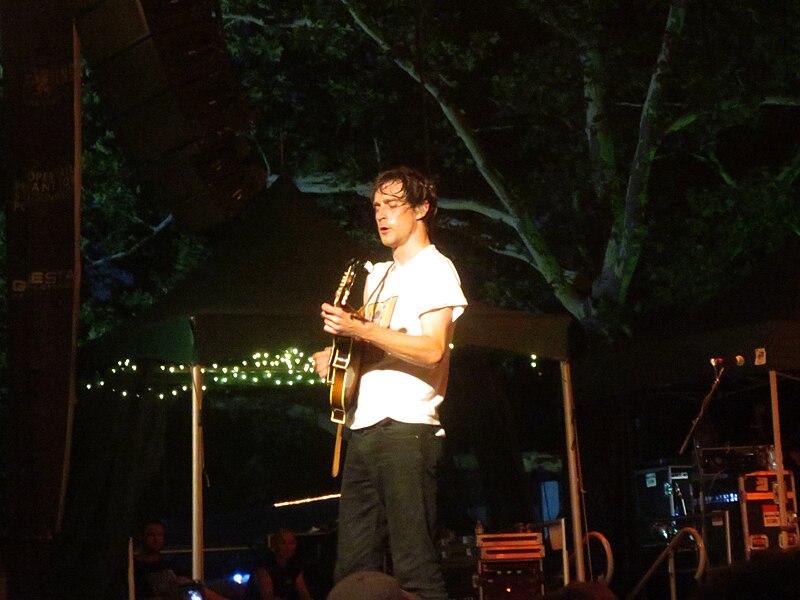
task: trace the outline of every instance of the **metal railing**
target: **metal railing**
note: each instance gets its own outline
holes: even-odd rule
[[[602,547],[606,557],[606,569],[605,573],[598,575],[595,579],[608,585],[610,583],[614,573],[614,558],[612,549],[609,541],[602,533],[595,531],[589,531],[584,537],[584,543],[586,546],[588,554],[590,538],[596,539]]]
[[[590,574],[589,579],[604,583],[608,585],[613,577],[614,569],[614,558],[612,549],[608,540],[602,533],[595,531],[590,531],[582,538],[586,553],[589,558]],[[590,538],[594,538],[598,540],[602,547],[606,557],[606,572],[595,577],[592,573],[592,564],[589,545]],[[571,552],[568,557],[564,553],[564,586],[570,584],[569,573],[569,565],[575,561],[575,552]],[[565,547],[562,552],[566,553]]]
[[[664,560],[668,559],[668,575],[671,600],[677,600],[677,590],[674,552],[675,548],[683,538],[689,536],[695,543],[698,553],[698,565],[694,575],[695,581],[699,581],[704,574],[707,563],[707,556],[704,542],[699,532],[694,527],[684,527],[675,535],[626,599],[631,600],[638,595]]]

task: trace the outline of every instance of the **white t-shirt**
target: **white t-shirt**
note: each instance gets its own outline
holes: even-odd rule
[[[433,245],[428,245],[403,265],[387,262],[377,264],[366,280],[364,316],[383,326],[413,335],[422,335],[420,315],[434,310],[449,307],[453,308],[453,322],[463,313],[467,303],[460,286],[460,279],[451,261],[440,253]],[[386,353],[376,362],[364,364],[354,413],[350,419],[350,429],[358,429],[372,425],[388,417],[401,422],[440,425],[438,408],[443,401],[447,385],[450,355],[449,346],[442,361],[433,369],[410,364]]]

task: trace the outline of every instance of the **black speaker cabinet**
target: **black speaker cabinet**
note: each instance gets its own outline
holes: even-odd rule
[[[635,475],[636,510],[640,545],[664,545],[687,521],[694,513],[694,496],[691,481],[693,467],[688,466],[670,465],[638,470]]]

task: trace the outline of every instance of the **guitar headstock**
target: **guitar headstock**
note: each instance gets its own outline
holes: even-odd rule
[[[333,302],[334,306],[343,307],[347,304],[350,292],[354,283],[359,270],[364,266],[364,262],[355,258],[350,260],[347,264],[339,285],[335,294]]]

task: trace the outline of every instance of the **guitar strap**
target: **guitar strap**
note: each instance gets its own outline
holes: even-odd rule
[[[332,468],[332,477],[335,478],[338,476],[340,468],[341,456],[341,452],[342,430],[343,425],[340,423],[338,423],[336,432]]]
[[[388,268],[378,284],[370,294],[359,311],[363,314],[366,310],[366,308],[375,298],[375,302],[379,301],[380,297],[385,285],[387,278],[394,269],[396,264],[397,263],[393,262]]]
[[[341,450],[343,431],[343,427],[342,423],[338,423],[335,438],[334,450],[332,464],[332,477],[336,478],[340,472],[341,456]],[[362,307],[357,312],[363,316],[367,306],[373,298],[379,298],[385,284],[386,280],[395,266],[394,261],[387,270],[379,283],[372,292]]]

